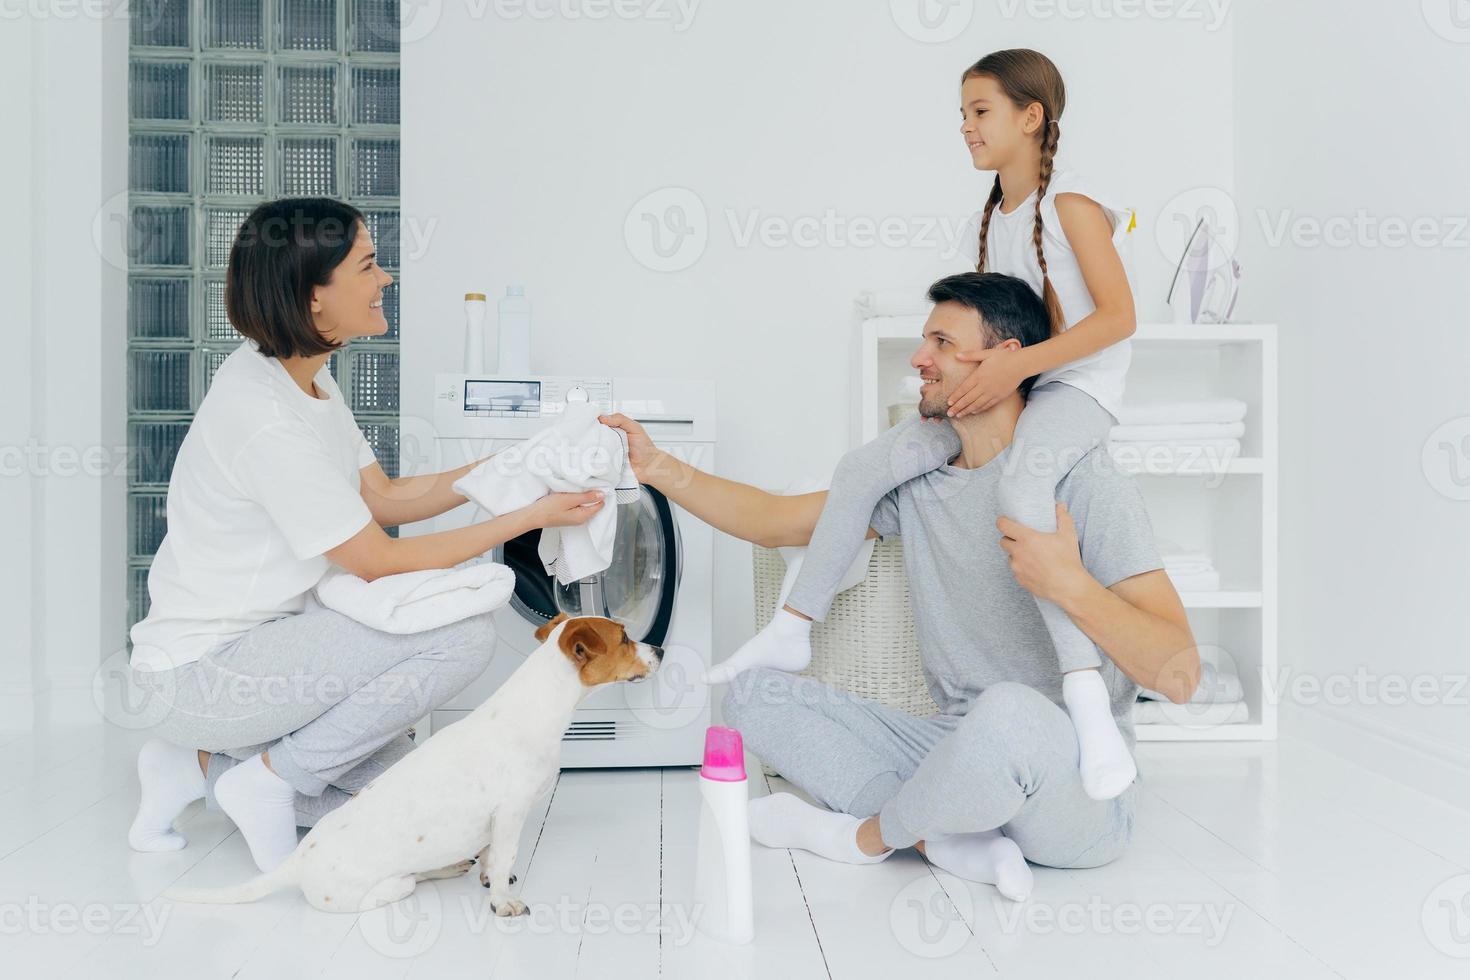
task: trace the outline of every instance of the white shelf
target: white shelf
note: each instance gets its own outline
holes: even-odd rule
[[[1209,397],[1237,397],[1248,404],[1239,456],[1223,458],[1197,455],[1175,461],[1156,448],[1129,456],[1126,443],[1112,445],[1113,456],[1124,470],[1137,476],[1157,534],[1211,553],[1227,587],[1218,591],[1180,593],[1202,652],[1215,651],[1233,661],[1242,679],[1251,720],[1205,728],[1171,724],[1138,724],[1139,740],[1210,741],[1275,739],[1278,715],[1265,690],[1277,671],[1277,326],[1245,323],[1185,325],[1141,324],[1132,338],[1133,357],[1124,401],[1153,403]],[[887,425],[886,400],[904,376],[913,373],[908,361],[921,339],[926,313],[862,320],[857,353],[859,384],[855,393],[853,445],[874,439]]]

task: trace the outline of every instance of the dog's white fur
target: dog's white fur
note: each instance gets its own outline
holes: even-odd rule
[[[619,623],[598,617],[567,618],[564,613],[536,631],[541,645],[487,701],[461,721],[438,732],[313,827],[281,866],[238,886],[216,889],[173,888],[163,896],[182,902],[247,903],[295,883],[312,906],[328,912],[358,912],[403,899],[413,892],[417,881],[466,873],[477,853],[482,884],[489,888],[492,908],[497,916],[523,915],[528,908],[508,891],[519,838],[530,808],[553,784],[559,771],[562,736],[578,703],[599,684],[641,680],[659,667],[663,651],[643,643],[631,643]]]

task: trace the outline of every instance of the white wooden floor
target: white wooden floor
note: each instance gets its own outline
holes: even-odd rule
[[[1470,815],[1378,776],[1306,743],[1142,745],[1140,763],[1148,779],[1136,841],[1124,859],[1098,870],[1036,870],[1036,893],[1023,907],[996,901],[993,890],[935,872],[912,850],[876,866],[851,867],[755,845],[756,942],[740,949],[715,945],[689,927],[698,800],[694,770],[568,771],[527,824],[516,869],[531,916],[496,921],[474,876],[420,885],[418,895],[390,911],[353,916],[315,912],[293,891],[232,908],[174,905],[158,897],[171,884],[213,885],[240,881],[254,872],[242,840],[225,818],[195,803],[179,822],[190,846],[175,854],[135,855],[123,839],[137,800],[134,758],[140,735],[99,727],[0,737],[0,971],[6,977],[368,977],[628,977],[889,978],[920,970],[925,977],[1268,977],[1417,978],[1470,976],[1470,830]],[[752,793],[791,788],[757,776]]]

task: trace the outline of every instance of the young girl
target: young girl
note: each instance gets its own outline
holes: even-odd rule
[[[1104,442],[1119,410],[1135,324],[1132,297],[1113,239],[1128,212],[1097,201],[1074,174],[1053,171],[1066,93],[1056,65],[1039,52],[1021,49],[988,54],[962,74],[962,131],[976,169],[997,172],[987,203],[971,222],[969,255],[977,271],[999,272],[1024,279],[1043,297],[1054,326],[1050,340],[1013,352],[993,348],[960,355],[978,364],[949,400],[950,419],[983,412],[1038,374],[1014,433],[1018,464],[1006,467],[998,490],[1002,512],[1030,528],[1056,532],[1056,484],[1085,452]],[[948,462],[961,447],[949,421],[914,420],[845,455],[834,474],[832,488],[788,602],[767,627],[707,675],[712,683],[726,682],[751,665],[799,671],[810,661],[810,623],[825,616],[839,581],[855,557],[878,499],[897,485]],[[1062,696],[1079,738],[1081,776],[1088,796],[1108,800],[1121,794],[1137,775],[1135,765],[1115,722],[1097,648],[1059,606],[1036,599],[1063,673]]]

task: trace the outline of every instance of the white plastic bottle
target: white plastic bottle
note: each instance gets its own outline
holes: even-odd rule
[[[466,293],[465,301],[464,373],[471,375],[483,374],[486,370],[485,347],[487,308],[487,296],[482,293]]]
[[[530,371],[531,308],[521,285],[508,286],[506,297],[498,303],[498,337],[499,359],[498,373],[506,375],[528,375]]]
[[[703,933],[721,942],[739,945],[749,943],[753,937],[753,901],[750,840],[748,825],[748,784],[745,772],[742,735],[737,729],[711,725],[706,732],[705,754],[699,782],[702,803],[697,850],[695,892],[695,924]]]

